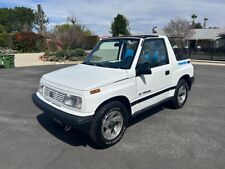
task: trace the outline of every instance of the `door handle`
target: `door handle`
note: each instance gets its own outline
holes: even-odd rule
[[[166,72],[165,70],[165,75],[169,75],[170,73],[170,71],[168,69]]]

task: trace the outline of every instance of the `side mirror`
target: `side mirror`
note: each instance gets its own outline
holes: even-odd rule
[[[146,64],[141,64],[137,66],[136,70],[136,74],[137,76],[142,75],[148,74],[152,74],[152,72],[150,66]]]
[[[120,47],[121,45],[121,43],[120,42],[116,42],[115,44],[114,42],[114,47]]]

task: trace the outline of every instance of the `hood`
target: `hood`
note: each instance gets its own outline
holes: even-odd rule
[[[66,68],[57,70],[50,73],[44,75],[42,78],[43,81],[47,81],[51,83],[74,89],[79,90],[88,90],[107,85],[114,82],[124,79],[128,77],[127,72],[126,70],[120,69],[107,68],[101,67],[82,64],[77,65]]]

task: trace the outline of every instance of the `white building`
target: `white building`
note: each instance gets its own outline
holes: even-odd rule
[[[196,47],[204,48],[208,48],[213,46],[218,47],[224,47],[225,43],[225,36],[221,36],[221,34],[225,34],[225,29],[193,29],[193,33],[192,37],[188,38],[187,41],[188,41],[191,48],[198,48]],[[163,29],[157,28],[153,30],[155,30],[157,34],[166,35]]]
[[[193,36],[188,39],[190,43],[190,47],[193,48],[195,48],[199,46],[202,48],[206,48],[210,47],[215,46],[216,43],[213,43],[219,40],[220,39],[220,35],[223,33],[225,33],[225,30],[223,29],[194,29],[193,32]]]

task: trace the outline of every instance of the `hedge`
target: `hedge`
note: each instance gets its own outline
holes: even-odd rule
[[[13,48],[16,50],[24,52],[40,52],[46,49],[46,42],[45,38],[41,35],[36,34],[36,33],[31,32],[25,33],[27,32],[19,32],[14,35],[12,39],[13,39]]]

